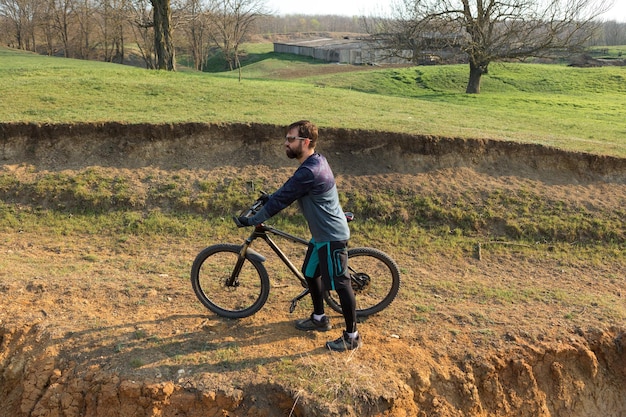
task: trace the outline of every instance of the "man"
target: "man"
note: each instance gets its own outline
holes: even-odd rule
[[[347,266],[347,244],[350,234],[348,224],[340,203],[333,173],[325,157],[315,151],[318,137],[318,128],[308,120],[301,120],[288,126],[285,140],[286,154],[289,158],[298,160],[300,165],[291,178],[287,180],[281,188],[269,196],[262,209],[252,217],[239,217],[238,221],[245,226],[257,225],[267,220],[297,200],[312,235],[302,269],[310,290],[314,310],[310,318],[296,321],[296,328],[303,331],[327,331],[333,328],[324,311],[323,290],[336,290],[342,308],[346,329],[338,339],[326,343],[327,348],[334,351],[342,351],[355,349],[361,346],[361,339],[357,330],[355,297],[350,281],[350,276]]]

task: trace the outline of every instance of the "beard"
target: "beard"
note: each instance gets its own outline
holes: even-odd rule
[[[302,154],[302,150],[300,149],[294,151],[294,150],[288,147],[286,150],[286,154],[289,159],[299,159],[299,158]]]

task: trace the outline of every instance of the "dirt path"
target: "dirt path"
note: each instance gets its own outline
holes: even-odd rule
[[[96,235],[83,232],[69,218],[66,234],[14,229],[0,231],[0,287],[0,415],[5,416],[443,416],[621,416],[626,410],[622,388],[626,380],[624,324],[626,263],[623,247],[588,247],[575,244],[512,246],[484,243],[479,260],[472,245],[441,253],[421,231],[408,229],[393,239],[410,239],[411,243],[369,239],[392,254],[402,269],[403,283],[399,298],[386,311],[360,324],[365,346],[352,354],[331,354],[322,347],[336,333],[303,335],[293,328],[293,320],[309,314],[306,301],[290,316],[287,303],[299,290],[272,257],[268,261],[273,286],[269,302],[256,316],[240,320],[223,320],[204,309],[194,297],[187,279],[191,263],[199,249],[225,237],[208,235],[191,238]],[[390,152],[374,161],[367,143],[348,152],[345,143],[326,150],[334,160],[341,189],[362,192],[383,188],[453,199],[497,189],[509,195],[532,189],[536,195],[555,198],[597,213],[622,213],[626,202],[626,171],[614,160],[596,170],[580,172],[583,162],[535,169],[521,157],[497,172],[492,168],[515,155],[479,157],[466,154],[430,154],[405,150],[399,160]],[[35,147],[20,146],[31,140],[17,136],[5,143],[2,173],[27,182],[43,171],[80,172],[95,167],[103,172],[126,177],[140,190],[148,178],[160,178],[163,183],[226,176],[257,179],[263,172],[249,161],[269,167],[266,182],[279,184],[293,169],[270,144],[247,142],[247,153],[237,152],[242,144],[193,134],[175,141],[159,137],[152,129],[152,139],[121,129],[123,140],[104,145],[100,134],[82,137],[49,135]],[[232,242],[241,240],[244,232],[233,229]],[[332,315],[334,323],[341,328],[340,316]]]

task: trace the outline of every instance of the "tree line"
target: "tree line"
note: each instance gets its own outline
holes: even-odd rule
[[[237,68],[240,45],[255,36],[282,33],[324,31],[337,32],[358,32],[362,30],[359,19],[340,16],[276,16],[267,9],[264,0],[181,0],[171,4],[166,0],[0,0],[0,42],[9,47],[50,55],[81,59],[100,60],[125,64],[129,62],[130,50],[140,55],[146,68],[175,69],[176,54],[183,55],[193,68],[203,70],[209,56],[217,51],[221,52],[229,68]],[[165,49],[164,57],[159,58],[158,49]]]

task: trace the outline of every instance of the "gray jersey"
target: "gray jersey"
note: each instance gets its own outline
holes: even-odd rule
[[[349,239],[350,233],[346,218],[340,203],[333,173],[325,157],[315,152],[301,164],[295,172],[279,190],[272,194],[262,210],[253,217],[252,221],[256,224],[262,223],[297,200],[300,208],[307,221],[313,239],[317,242],[344,241]]]

